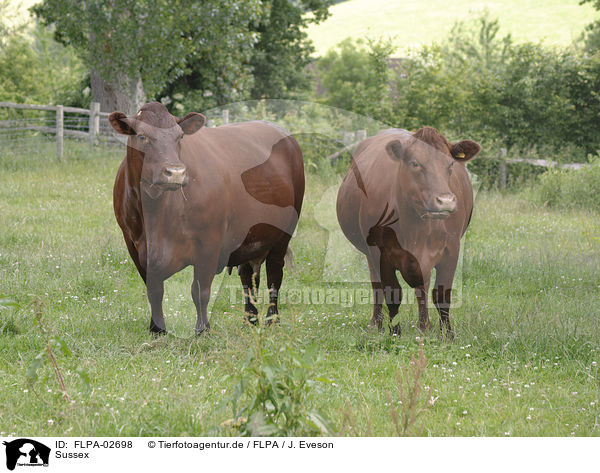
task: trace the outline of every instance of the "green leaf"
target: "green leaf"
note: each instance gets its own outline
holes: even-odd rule
[[[322,415],[314,411],[309,414],[309,418],[312,425],[316,428],[323,434],[327,434],[332,430],[328,423],[323,417]]]
[[[26,378],[28,382],[32,383],[36,381],[38,377],[38,369],[42,366],[45,353],[46,352],[42,352],[36,356],[32,361],[29,366],[26,372]]]

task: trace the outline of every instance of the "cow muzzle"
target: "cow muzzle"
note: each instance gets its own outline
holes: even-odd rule
[[[457,203],[456,196],[451,193],[447,193],[436,196],[430,209],[427,209],[426,217],[434,219],[444,219],[456,211],[457,207]]]
[[[188,183],[189,179],[185,165],[172,165],[164,167],[161,173],[159,181],[156,184],[166,189],[171,190],[175,190],[180,188],[184,186]]]

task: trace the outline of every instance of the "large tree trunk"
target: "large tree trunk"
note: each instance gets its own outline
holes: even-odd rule
[[[115,82],[106,82],[99,74],[92,70],[90,76],[93,100],[100,103],[100,110],[103,112],[121,111],[128,115],[132,115],[136,113],[145,102],[145,96],[143,88],[143,84],[140,76],[133,78],[129,78],[122,74],[118,75]]]

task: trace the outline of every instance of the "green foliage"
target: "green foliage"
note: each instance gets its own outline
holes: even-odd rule
[[[400,81],[398,110],[411,110],[407,120],[411,126],[429,124],[460,134],[498,138],[508,147],[515,145],[522,147],[547,145],[559,148],[568,145],[581,147],[589,152],[600,146],[600,137],[597,133],[600,105],[597,93],[599,65],[598,59],[569,50],[557,50],[530,43],[515,45],[509,36],[497,38],[499,23],[484,17],[478,20],[478,29],[470,29],[464,24],[456,25],[447,44],[424,49],[408,66],[406,80]]]
[[[336,48],[329,51],[323,58],[318,61],[318,69],[322,86],[326,90],[322,101],[328,105],[370,116],[382,121],[390,118],[390,81],[392,77],[389,65],[389,60],[394,48],[391,42],[387,40],[371,41],[366,42],[361,39],[354,41],[350,37],[339,44]]]
[[[161,0],[124,0],[108,3],[102,0],[81,2],[74,0],[45,0],[40,4],[34,7],[33,11],[48,24],[56,25],[56,36],[59,41],[74,46],[89,67],[99,73],[108,82],[114,82],[122,75],[129,77],[141,77],[147,96],[152,97],[187,70],[188,61],[199,61],[208,72],[203,73],[202,78],[207,79],[203,85],[206,91],[214,87],[213,94],[224,93],[228,89],[243,90],[247,85],[248,73],[241,64],[247,57],[257,39],[248,26],[258,21],[263,13],[262,3],[257,0],[239,2],[232,0],[213,0],[199,3]],[[232,90],[231,96],[234,100],[238,98],[237,93]]]
[[[417,129],[425,125],[433,126],[454,139],[469,137],[481,141],[491,141],[505,147],[524,150],[534,146],[547,148],[554,154],[569,154],[562,150],[571,150],[567,160],[577,163],[600,148],[600,94],[600,55],[592,55],[568,48],[559,49],[531,43],[515,44],[509,36],[499,37],[500,23],[485,16],[473,22],[456,24],[445,42],[424,47],[409,57],[402,59],[394,70],[393,88],[386,87],[389,82],[381,72],[376,73],[375,60],[379,53],[372,43],[367,49],[362,40],[341,42],[337,50],[331,50],[319,63],[324,94],[322,98],[324,102],[360,113],[370,113],[373,117],[402,128]],[[394,49],[389,44],[387,51]]]
[[[18,334],[19,330],[12,317],[6,315],[10,314],[10,309],[15,309],[21,306],[15,301],[13,296],[8,295],[0,293],[0,313],[2,313],[2,317],[0,321],[0,335],[5,334]]]
[[[34,302],[34,308],[36,319],[36,323],[45,340],[45,348],[37,354],[28,366],[25,376],[28,383],[33,386],[38,380],[44,385],[51,377],[47,375],[40,380],[39,371],[46,363],[52,367],[53,373],[65,401],[70,403],[70,397],[68,393],[63,374],[59,367],[55,353],[60,352],[65,359],[72,359],[73,355],[64,339],[60,336],[51,332],[45,327],[43,317],[43,305],[37,298]],[[84,383],[89,388],[90,379],[88,374],[84,369],[76,368],[75,373]]]
[[[120,147],[89,148],[88,144],[66,139],[64,161],[56,160],[54,143],[42,143],[24,152],[0,155],[0,291],[14,295],[23,307],[9,310],[12,330],[0,333],[0,382],[1,428],[5,435],[84,436],[91,432],[101,436],[195,436],[240,434],[239,428],[215,428],[232,413],[216,409],[233,390],[239,373],[253,343],[254,330],[243,325],[243,301],[230,299],[225,285],[212,309],[210,335],[192,337],[196,311],[189,295],[191,267],[175,275],[166,282],[164,310],[172,335],[155,339],[148,334],[149,307],[144,286],[129,256],[115,220],[110,197],[116,171],[125,151]],[[472,219],[463,243],[464,268],[455,286],[462,298],[453,310],[457,340],[453,343],[443,342],[436,331],[426,335],[424,349],[428,364],[421,382],[432,389],[423,435],[434,436],[588,436],[598,434],[600,341],[598,273],[598,211],[544,207],[519,196],[479,191]],[[332,420],[334,434],[396,436],[386,392],[398,402],[396,373],[417,352],[416,303],[403,304],[399,311],[404,334],[399,338],[366,330],[373,308],[356,300],[349,304],[307,304],[289,301],[280,303],[281,324],[270,329],[267,355],[274,359],[286,343],[300,357],[299,347],[317,344],[317,353],[308,369],[336,384],[318,383],[308,392],[311,406]],[[307,190],[297,233],[292,240],[297,270],[286,268],[282,292],[294,288],[303,291],[326,285],[315,267],[324,258],[327,235],[318,209],[327,201],[333,207],[338,181],[307,172]],[[54,348],[68,390],[77,403],[66,406],[47,361],[32,388],[24,377],[30,362],[44,349],[45,339],[33,322],[27,294],[43,294],[45,324],[65,341],[73,355],[70,359]],[[352,431],[339,432],[346,404],[353,408]],[[89,372],[91,389],[85,392],[80,377],[73,372],[78,366]],[[234,273],[228,281],[239,291],[239,282]],[[368,282],[360,282],[357,287],[370,291]]]
[[[504,184],[507,189],[513,189],[522,188],[535,182],[538,177],[548,169],[525,161],[516,160],[548,160],[566,164],[574,159],[581,160],[585,154],[584,150],[573,146],[569,147],[556,148],[551,146],[538,146],[520,147],[515,145],[509,148],[499,140],[480,139],[482,150],[478,156],[467,164],[469,171],[476,176],[484,189],[501,188]],[[501,169],[502,162],[505,166],[505,182],[502,182]]]
[[[0,42],[3,46],[0,50],[0,100],[22,103],[52,104],[57,103],[70,103],[71,94],[77,89],[84,73],[83,66],[81,62],[70,48],[65,47],[53,40],[51,31],[36,23],[30,28],[4,29],[4,35],[0,37]]]
[[[423,375],[427,366],[427,361],[424,352],[424,345],[423,338],[419,338],[419,351],[417,356],[411,354],[411,359],[408,366],[403,366],[397,374],[397,393],[398,399],[394,400],[391,394],[387,393],[388,401],[390,405],[390,412],[396,435],[402,436],[421,435],[424,429],[424,424],[419,422],[422,415],[426,412],[427,408],[433,405],[430,394],[432,390],[430,386],[423,386]]]
[[[311,76],[307,69],[313,48],[304,31],[307,24],[320,22],[327,17],[329,0],[303,0],[299,2],[284,0],[270,0],[261,3],[261,10],[253,17],[244,18],[244,14],[232,20],[239,30],[234,33],[240,36],[249,35],[253,44],[234,47],[229,45],[224,49],[217,45],[189,57],[183,74],[175,79],[161,91],[164,101],[174,112],[183,113],[190,111],[204,110],[223,104],[247,99],[268,97],[285,98],[301,96],[309,89]],[[233,35],[224,30],[216,36]],[[235,42],[235,38],[230,38],[229,42]]]
[[[18,307],[18,304],[11,295],[0,294],[0,309],[4,310],[5,309],[11,308]]]
[[[314,407],[311,394],[318,383],[330,383],[328,379],[316,377],[313,367],[320,362],[317,344],[304,349],[301,341],[283,343],[265,333],[266,328],[257,328],[253,334],[253,344],[249,349],[245,360],[240,366],[238,361],[232,368],[232,377],[235,383],[229,401],[234,418],[224,422],[222,426],[237,429],[241,435],[256,436],[302,436],[325,435],[330,433],[329,421]]]
[[[280,0],[268,0],[268,12],[254,30],[260,35],[250,62],[253,69],[254,83],[251,93],[252,97],[286,98],[293,97],[308,90],[311,84],[306,68],[312,62],[311,55],[314,50],[305,30],[308,25],[320,23],[327,18],[330,0],[302,0],[298,1]]]
[[[590,157],[590,166],[578,170],[560,169],[551,169],[541,175],[539,181],[534,189],[533,194],[539,202],[545,205],[570,209],[582,207],[598,211],[600,211],[600,156]]]
[[[584,48],[588,53],[593,54],[600,50],[600,21],[596,21],[587,25],[581,38]]]

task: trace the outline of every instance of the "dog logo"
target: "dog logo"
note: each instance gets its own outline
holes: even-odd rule
[[[22,466],[48,466],[51,449],[45,445],[37,441],[29,439],[23,438],[8,442],[3,442],[6,447],[6,463],[8,470],[14,470],[17,465]]]

